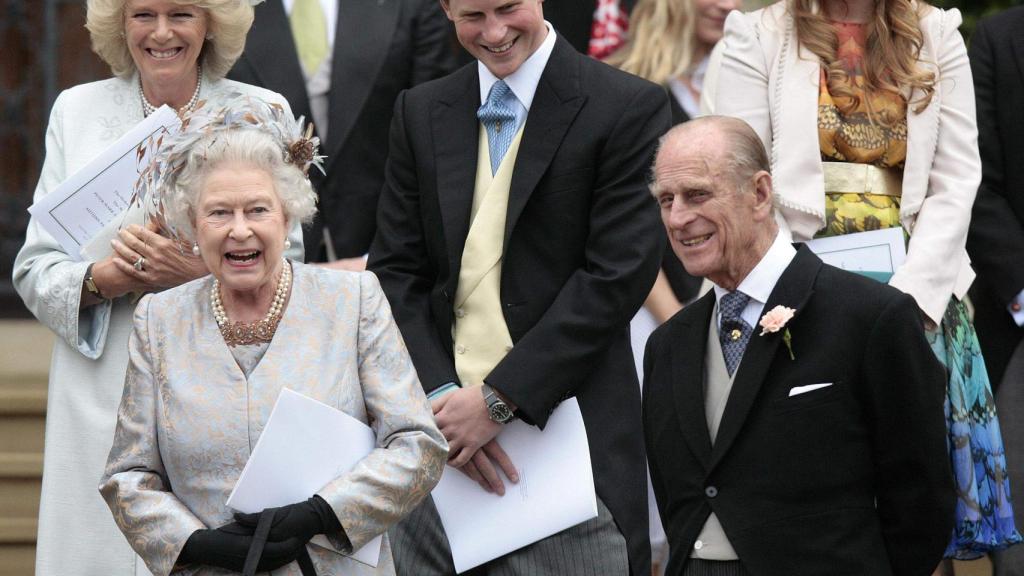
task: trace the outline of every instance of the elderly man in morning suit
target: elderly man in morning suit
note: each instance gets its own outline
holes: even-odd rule
[[[463,46],[478,60],[447,77],[406,91],[396,102],[386,179],[369,266],[380,278],[425,389],[432,397],[435,417],[451,446],[451,464],[499,494],[505,489],[494,468],[498,464],[513,481],[515,470],[495,440],[507,408],[523,421],[543,428],[551,411],[566,397],[578,397],[590,444],[600,516],[484,565],[473,574],[650,574],[650,557],[638,382],[630,367],[629,320],[654,282],[660,257],[657,209],[645,191],[645,176],[658,136],[670,127],[670,113],[663,89],[579,54],[544,21],[541,0],[440,0]],[[393,531],[399,575],[454,574],[451,557],[434,508],[428,502]]]
[[[945,438],[943,410],[944,372],[927,344],[917,307],[908,295],[881,283],[823,264],[806,246],[797,250],[780,234],[774,219],[768,158],[757,135],[742,120],[708,116],[677,127],[665,137],[655,164],[653,188],[673,250],[690,273],[711,280],[715,289],[670,319],[651,336],[645,356],[644,428],[652,481],[671,549],[668,576],[712,576],[926,576],[939,564],[950,534],[955,500]]]

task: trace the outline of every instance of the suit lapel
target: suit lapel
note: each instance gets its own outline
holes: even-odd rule
[[[782,341],[783,331],[760,337],[760,328],[756,325],[736,373],[713,449],[711,467],[715,467],[736,439],[759,392]],[[763,314],[780,305],[794,308],[798,317],[813,292],[813,285],[822,262],[806,248],[801,248],[781,276],[764,307]]]
[[[1024,81],[1024,34],[1017,34],[1012,37],[1012,43],[1015,59],[1018,69],[1018,77],[1022,83]],[[1017,19],[1024,25],[1024,18]],[[998,39],[991,39],[990,42],[997,40]]]
[[[458,278],[464,244],[468,232],[470,215],[476,179],[479,126],[475,113],[479,105],[479,80],[476,64],[466,66],[451,76],[448,84],[451,89],[433,105],[431,120],[431,130],[436,152],[437,191],[451,274],[449,288],[453,290]]]
[[[692,311],[687,317],[688,322],[670,322],[671,370],[672,388],[679,424],[686,442],[706,469],[710,465],[712,446],[705,413],[704,372],[708,328],[714,308],[715,300],[714,293],[710,292],[691,305]]]
[[[304,116],[311,121],[311,116],[305,82],[290,28],[289,21],[281,0],[270,0],[255,7],[255,19],[247,39],[246,49],[244,55],[261,86],[272,86],[284,96],[296,117]]]
[[[361,111],[388,52],[399,14],[399,2],[372,0],[343,0],[338,3],[338,19],[332,60],[331,81],[328,110],[329,128],[327,144],[329,163],[338,157],[337,151],[345,141]]]
[[[560,35],[539,82],[527,120],[510,188],[503,245],[508,246],[509,237],[531,194],[546,171],[573,121],[586,100],[580,89],[579,58],[583,58]]]

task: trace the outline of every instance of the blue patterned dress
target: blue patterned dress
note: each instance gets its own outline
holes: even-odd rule
[[[956,518],[952,539],[945,553],[946,558],[966,560],[1021,542],[1021,537],[1015,528],[1005,456],[994,398],[975,330],[964,303],[952,296],[939,327],[926,333],[933,350],[946,368],[949,378],[945,408],[948,430],[948,440],[957,495]],[[890,170],[902,170],[906,154],[906,103],[902,96],[888,93],[870,93],[863,89],[861,62],[865,44],[865,28],[860,24],[834,23],[840,48],[838,54],[849,76],[847,88],[858,95],[859,101],[851,110],[849,96],[831,95],[823,71],[820,80],[818,127],[823,161],[866,163]],[[900,196],[863,193],[826,193],[826,225],[817,237],[831,236],[899,226]]]

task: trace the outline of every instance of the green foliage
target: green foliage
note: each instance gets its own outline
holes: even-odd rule
[[[1024,0],[930,0],[932,4],[942,8],[959,8],[964,18],[961,30],[965,38],[969,39],[978,21],[983,18],[1010,7],[1024,3]]]

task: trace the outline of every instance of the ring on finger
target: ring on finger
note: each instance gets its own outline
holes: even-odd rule
[[[140,272],[144,271],[145,267],[145,257],[139,256],[137,260],[134,262],[133,266],[136,271]]]

